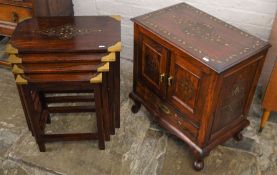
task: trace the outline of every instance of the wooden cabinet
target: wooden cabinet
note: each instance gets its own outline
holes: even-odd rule
[[[241,131],[250,124],[246,117],[251,103],[269,45],[269,44],[239,29],[184,3],[183,3],[134,18],[134,72],[133,91],[130,96],[136,104],[132,107],[132,112],[137,112],[142,103],[159,124],[188,144],[195,156],[194,166],[196,170],[202,169],[204,165],[203,158],[215,147],[230,138],[241,139]]]
[[[0,0],[0,35],[9,36],[11,36],[17,24],[18,23],[33,16],[69,16],[73,15],[73,8],[72,1],[70,0]]]

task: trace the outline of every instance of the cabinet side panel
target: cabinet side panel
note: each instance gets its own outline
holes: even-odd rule
[[[256,71],[258,67],[258,61],[257,61],[250,64],[243,68],[241,68],[223,77],[223,83],[220,92],[219,100],[216,108],[214,121],[213,126],[212,133],[216,133],[230,124],[235,121],[242,119],[244,116],[243,111],[245,106],[252,86],[255,76]]]

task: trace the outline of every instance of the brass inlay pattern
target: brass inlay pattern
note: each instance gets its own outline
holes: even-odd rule
[[[22,85],[27,84],[28,84],[28,81],[21,76],[22,75],[17,75],[16,80],[16,84]]]
[[[183,3],[171,7],[153,12],[146,15],[142,18],[145,22],[147,24],[154,28],[159,32],[164,34],[168,39],[174,40],[187,48],[192,52],[203,57],[207,56],[211,58],[210,60],[219,64],[222,64],[230,61],[236,58],[240,55],[244,55],[248,53],[254,49],[261,47],[262,41],[255,37],[244,32],[239,29],[216,18],[185,3]],[[208,55],[198,48],[195,47],[185,40],[170,32],[163,28],[157,24],[150,21],[151,17],[157,16],[166,13],[166,11],[170,12],[182,7],[184,7],[195,12],[198,16],[209,16],[209,19],[221,24],[225,27],[230,29],[234,31],[239,31],[242,37],[249,38],[253,40],[251,47],[242,48],[238,53],[239,54],[234,54],[230,55],[225,58],[218,58],[214,56],[210,56]],[[217,43],[226,47],[231,47],[231,44],[224,41],[224,37],[214,32],[213,31],[213,26],[209,24],[204,23],[200,23],[189,21],[185,18],[179,18],[172,13],[172,16],[175,22],[181,26],[184,33],[185,34],[191,37],[199,37],[208,41]]]
[[[234,97],[240,97],[245,95],[245,90],[243,81],[240,81],[238,82],[233,85],[231,95]],[[239,76],[239,79],[243,79],[243,77],[241,76]]]
[[[90,79],[90,83],[102,83],[102,73],[100,73],[94,77]]]
[[[42,30],[36,31],[34,32],[37,32],[43,35],[45,35],[51,37],[56,37],[62,40],[68,40],[73,38],[76,36],[84,35],[95,32],[102,32],[102,30],[100,29],[94,29],[82,28],[78,28],[75,26],[71,24],[66,24],[61,26],[55,27],[54,27]]]

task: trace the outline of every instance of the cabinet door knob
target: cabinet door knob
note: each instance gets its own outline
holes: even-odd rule
[[[16,12],[12,12],[12,21],[15,23],[17,23],[19,18],[18,14]]]
[[[164,81],[165,75],[164,73],[160,75],[160,83],[162,83]]]
[[[174,79],[171,75],[168,79],[168,86],[172,86],[173,80]]]

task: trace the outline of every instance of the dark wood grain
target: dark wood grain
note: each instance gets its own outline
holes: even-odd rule
[[[63,63],[57,64],[53,63],[35,64],[22,64],[24,65],[18,64],[17,66],[23,70],[25,74],[42,74],[61,73],[71,73],[90,72],[97,72],[97,68],[98,68],[104,65],[106,63],[99,62],[97,62],[93,64],[87,63],[78,63],[80,64],[72,63]]]
[[[92,102],[94,101],[94,97],[92,96],[88,96],[83,95],[79,96],[60,96],[46,97],[45,99],[47,103],[58,103],[73,102]]]
[[[134,113],[138,112],[141,103],[149,110],[155,121],[189,145],[195,158],[193,166],[197,171],[204,168],[204,157],[209,155],[210,151],[230,138],[240,139],[241,131],[250,124],[246,117],[249,110],[267,52],[270,45],[263,41],[191,6],[183,3],[134,18],[134,56],[133,91],[129,94],[135,103],[132,109]]]
[[[99,54],[91,53],[82,54],[80,53],[66,53],[56,54],[50,53],[46,53],[44,54],[19,54],[18,57],[21,58],[23,64],[24,63],[43,63],[41,64],[48,63],[84,63],[97,61],[101,61],[101,58],[108,55],[107,53],[97,53]]]
[[[40,17],[26,20],[18,25],[12,37],[11,44],[20,51],[18,53],[31,53],[68,52],[107,52],[108,48],[112,46],[121,41],[120,34],[120,21],[117,20],[109,16],[100,16],[96,17],[82,16],[74,17],[57,17],[53,18],[49,17]]]
[[[12,0],[0,0],[0,3],[3,4],[17,6],[31,8],[33,7],[33,0],[16,1]]]

